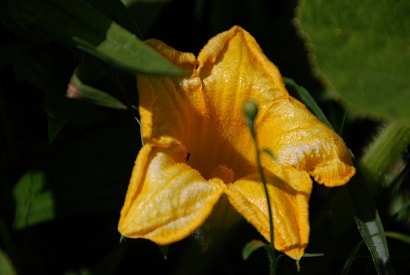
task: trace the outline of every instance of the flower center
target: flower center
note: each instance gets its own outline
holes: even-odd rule
[[[231,148],[230,149],[228,144],[220,145],[218,146],[196,146],[196,150],[190,151],[189,158],[185,158],[188,165],[195,169],[207,180],[214,178],[219,178],[226,184],[232,183],[236,180],[252,173],[256,171],[255,165],[240,154]],[[214,143],[219,143],[216,139]]]
[[[233,170],[225,166],[220,164],[221,165],[216,166],[212,172],[210,173],[209,178],[218,178],[222,180],[225,184],[232,183],[234,180],[234,174]]]

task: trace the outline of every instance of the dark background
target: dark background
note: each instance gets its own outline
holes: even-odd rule
[[[108,65],[55,38],[13,28],[4,23],[0,27],[1,56],[0,75],[0,247],[20,274],[268,274],[268,257],[262,248],[245,261],[241,257],[241,250],[248,241],[261,238],[250,225],[242,222],[228,232],[222,232],[206,251],[194,236],[162,249],[147,240],[126,240],[120,243],[120,236],[116,228],[133,163],[140,147],[139,127],[135,120],[138,115],[131,107],[138,104],[135,76]],[[305,46],[292,23],[297,1],[174,0],[138,3],[129,10],[135,25],[123,26],[135,31],[142,38],[158,38],[177,49],[197,54],[210,37],[235,25],[240,25],[254,36],[267,56],[278,66],[282,74],[309,90],[334,125],[340,126],[346,112],[336,101],[323,98],[324,87],[312,76]],[[350,274],[375,274],[371,259],[364,244],[355,256],[351,254],[361,239],[355,225],[349,199],[345,188],[327,189],[315,184],[310,204],[311,222],[311,237],[307,253],[325,253],[322,257],[302,258],[300,274],[339,274],[347,260],[353,260]],[[15,187],[20,178],[31,171],[39,171],[46,179],[38,192],[52,197],[53,216],[42,222],[30,224],[19,228],[15,221],[20,202],[16,199]],[[128,106],[128,110],[115,110],[98,106],[79,100],[65,98],[65,93],[71,76],[78,63],[82,71],[83,80],[112,94]],[[359,157],[380,123],[361,117],[355,117],[344,121],[342,136],[355,155]],[[394,264],[401,271],[408,270],[409,246],[392,239],[389,243]],[[389,216],[387,210],[388,192],[376,198],[378,207],[387,228],[405,232],[406,226]],[[295,262],[283,255],[279,261],[278,274],[297,274]],[[103,1],[90,1],[106,13]]]

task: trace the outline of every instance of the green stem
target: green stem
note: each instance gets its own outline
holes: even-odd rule
[[[269,260],[269,269],[270,275],[274,275],[276,274],[276,270],[278,259],[278,257],[276,257],[275,252],[273,245],[267,245],[266,248]]]
[[[254,125],[254,122],[258,111],[256,103],[249,101],[244,104],[244,112],[246,116],[246,121],[251,133],[251,135],[254,141],[255,146],[256,158],[256,162],[258,170],[264,190],[266,198],[267,205],[269,218],[270,238],[270,246],[267,250],[268,255],[270,264],[269,266],[270,270],[270,274],[272,275],[276,274],[277,259],[275,254],[274,243],[274,235],[273,218],[270,199],[268,191],[267,182],[263,170],[261,162],[259,146]]]
[[[398,160],[405,148],[410,142],[410,128],[409,124],[401,121],[392,121],[382,129],[375,140],[370,144],[362,158],[360,160],[360,164],[367,182],[373,184],[371,188],[373,192],[380,184],[388,185],[390,182],[386,177],[382,177],[382,175],[387,175],[389,171]]]
[[[254,132],[254,127],[252,127],[251,132],[252,132],[252,136],[254,140],[256,156],[256,161],[258,169],[258,172],[260,175],[264,190],[266,197],[269,218],[270,234],[270,241],[273,247],[274,242],[273,225],[272,212],[270,199],[268,191],[266,179],[263,170],[261,162],[260,153],[258,142],[255,131]]]

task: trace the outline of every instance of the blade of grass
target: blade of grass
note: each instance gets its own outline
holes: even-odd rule
[[[391,262],[388,248],[383,226],[370,192],[367,188],[361,170],[357,168],[357,173],[351,182],[347,186],[353,206],[353,210],[355,214],[355,220],[362,238],[370,252],[376,270],[378,274],[395,274],[395,272]]]
[[[359,252],[361,247],[363,244],[363,240],[360,241],[360,242],[356,244],[350,255],[346,261],[343,267],[341,274],[344,275],[348,275],[350,271],[350,269],[355,259]]]
[[[395,239],[407,244],[410,244],[410,235],[401,233],[399,232],[387,231],[389,232],[385,232],[385,234],[387,237]]]

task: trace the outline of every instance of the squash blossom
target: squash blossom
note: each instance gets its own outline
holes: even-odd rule
[[[157,40],[147,40],[148,44],[176,65],[189,72],[189,76],[173,77],[138,75],[139,103],[142,133],[144,144],[138,154],[133,170],[119,222],[119,231],[123,236],[131,238],[145,238],[161,245],[172,243],[187,237],[203,224],[220,198],[225,195],[233,208],[258,230],[269,242],[270,236],[269,219],[265,193],[256,167],[254,142],[245,121],[243,106],[246,101],[251,100],[257,103],[259,111],[255,121],[255,128],[260,147],[269,149],[276,158],[263,153],[261,159],[271,202],[274,226],[274,247],[296,260],[301,258],[308,243],[309,232],[308,203],[312,188],[312,180],[329,187],[339,186],[348,182],[355,172],[348,150],[340,137],[311,114],[304,105],[287,93],[278,69],[266,57],[253,37],[242,28],[235,26],[229,30],[221,33],[210,40],[196,57],[190,53],[180,52]]]

